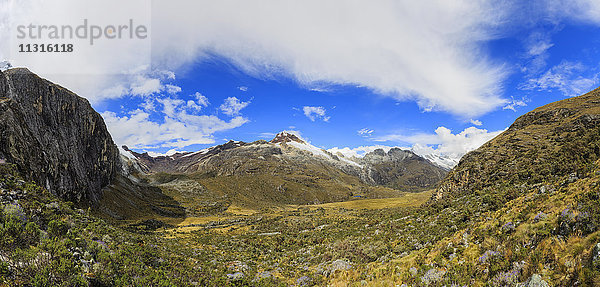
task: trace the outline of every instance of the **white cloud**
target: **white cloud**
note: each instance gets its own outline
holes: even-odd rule
[[[546,66],[546,62],[549,56],[548,50],[555,45],[551,41],[551,32],[545,32],[537,31],[530,34],[528,38],[525,41],[525,50],[526,48],[525,58],[527,59],[527,63],[521,68],[521,72],[531,75],[539,72],[543,70]]]
[[[210,104],[208,98],[202,95],[201,93],[197,92],[193,95],[197,100],[198,105],[206,107]]]
[[[587,68],[582,64],[578,62],[563,61],[559,64],[549,69],[544,73],[538,77],[528,79],[525,83],[521,84],[519,88],[525,90],[551,91],[556,89],[563,93],[563,95],[570,97],[580,95],[590,91],[597,86],[599,79],[599,75],[597,74],[590,75]]]
[[[240,111],[244,108],[250,104],[250,101],[246,102],[241,102],[238,98],[234,97],[228,97],[224,102],[219,108],[223,113],[230,116],[234,116],[239,115]]]
[[[243,92],[244,92],[248,91],[248,87],[246,86],[239,86],[238,89]]]
[[[361,136],[367,137],[371,135],[374,131],[367,128],[364,128],[357,131],[357,133]]]
[[[107,99],[117,99],[126,96],[138,96],[145,97],[158,94],[164,92],[174,95],[181,92],[181,87],[171,84],[165,83],[175,78],[174,73],[170,71],[156,69],[152,70],[147,66],[140,66],[124,72],[117,77],[108,77],[103,79],[113,79],[113,83],[100,91],[90,100],[94,103]],[[89,91],[92,91],[98,87],[93,84]],[[88,78],[84,76],[85,80]]]
[[[174,95],[182,91],[181,87],[169,84],[166,84],[165,87],[168,94]]]
[[[516,112],[516,108],[519,107],[527,106],[526,100],[524,99],[517,100],[517,99],[512,98],[511,102],[503,107],[504,110],[511,110],[514,112]]]
[[[204,96],[201,93],[197,92],[196,93],[190,96],[196,99],[196,101],[192,100],[188,100],[186,103],[186,107],[188,108],[196,111],[200,111],[203,107],[207,107],[210,104],[208,98]]]
[[[503,23],[506,12],[501,5],[491,1],[420,1],[402,2],[386,0],[372,2],[344,1],[309,1],[296,2],[267,1],[260,5],[245,1],[221,2],[195,1],[181,1],[157,2],[153,9],[163,11],[153,19],[153,39],[167,39],[152,48],[158,57],[157,62],[167,64],[170,70],[209,54],[215,54],[230,60],[245,72],[258,77],[267,78],[282,75],[294,78],[308,88],[325,88],[330,84],[346,84],[366,87],[380,94],[403,100],[416,100],[423,109],[448,111],[462,116],[482,114],[504,103],[500,96],[505,71],[503,66],[489,61],[479,45],[497,36],[498,25]],[[195,27],[192,33],[189,27]]]
[[[146,96],[162,91],[163,87],[159,79],[150,79],[146,78],[131,86],[131,94],[137,95]]]
[[[496,131],[490,132],[485,129],[481,129],[474,127],[470,127],[454,135],[451,130],[440,125],[433,134],[422,133],[410,135],[393,134],[377,138],[376,141],[387,141],[408,143],[413,145],[417,144],[420,146],[428,146],[434,150],[437,154],[446,155],[461,156],[468,152],[477,148],[484,144],[486,142],[498,135],[504,131]]]
[[[200,115],[197,108],[189,106],[189,102],[174,98],[164,97],[155,101],[151,99],[142,105],[144,110],[139,109],[132,111],[126,115],[120,116],[113,112],[109,111],[101,113],[115,142],[119,145],[124,144],[132,148],[140,149],[171,148],[182,148],[194,144],[214,144],[213,133],[229,130],[240,126],[249,121],[245,117],[237,116],[227,121],[212,115]],[[153,112],[157,113],[155,117],[151,117]]]
[[[472,119],[471,118],[470,123],[476,126],[481,126],[482,124],[483,123],[479,120]]]
[[[157,68],[178,71],[213,55],[223,57],[244,71],[256,76],[266,78],[283,75],[294,79],[308,88],[325,89],[332,84],[349,84],[368,88],[378,93],[402,100],[414,100],[425,110],[444,110],[467,118],[483,114],[505,104],[505,100],[500,96],[506,72],[504,65],[489,60],[481,44],[502,36],[502,30],[521,21],[534,23],[551,18],[557,21],[578,21],[600,25],[600,2],[595,0],[554,0],[536,1],[532,4],[523,4],[518,1],[469,0],[397,1],[391,0],[365,1],[263,1],[260,6],[251,1],[203,1],[175,0],[171,1],[153,1],[151,9],[162,13],[152,13],[152,62]],[[61,84],[94,102],[98,102],[110,95],[117,97],[134,89],[136,93],[147,94],[160,90],[157,81],[150,79],[132,86],[133,77],[122,77],[122,73],[139,62],[139,56],[134,53],[116,53],[114,47],[106,46],[102,53],[110,53],[111,57],[88,57],[85,63],[64,58],[59,64],[103,72],[93,76],[80,74],[65,75],[48,73],[40,75]],[[13,5],[0,5],[0,33],[2,39],[8,39],[10,19],[30,19],[50,23],[60,23],[63,19],[53,17],[44,7],[49,6],[66,15],[87,15],[95,12],[98,19],[115,13],[114,9],[99,10],[89,9],[88,4],[60,6],[56,0],[43,6],[41,0],[7,1]],[[551,43],[542,41],[528,49],[530,53],[542,55]],[[0,59],[9,57],[10,44],[6,41],[0,41]],[[34,72],[42,69],[33,62],[30,67]],[[544,12],[534,13],[533,7]]]
[[[545,8],[546,17],[553,17],[553,20],[557,22],[563,19],[563,18],[568,20],[594,24],[600,24],[600,2],[596,0],[540,0],[537,2],[541,3],[541,7]]]
[[[328,122],[330,118],[329,116],[326,116],[326,110],[324,107],[318,106],[305,106],[304,105],[303,110],[304,115],[314,122],[315,120],[320,119],[326,122]]]

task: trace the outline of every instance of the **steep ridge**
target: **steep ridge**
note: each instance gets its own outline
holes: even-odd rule
[[[412,251],[410,255],[396,263],[386,264],[383,268],[400,270],[402,281],[417,284],[440,286],[453,284],[475,286],[598,286],[600,275],[600,165],[600,88],[584,95],[548,104],[518,118],[510,128],[478,149],[464,156],[456,168],[449,173],[427,203],[405,221],[399,218],[397,225],[411,230],[399,236]],[[423,271],[411,271],[412,267]],[[416,236],[420,241],[413,243]]]
[[[10,69],[0,73],[0,158],[16,164],[22,174],[50,190],[64,199],[76,202],[95,202],[99,200],[102,188],[108,185],[116,176],[120,168],[119,153],[110,136],[100,115],[94,111],[88,102],[66,89],[41,78],[26,69]]]
[[[556,180],[568,176],[575,178],[587,171],[600,154],[600,89],[597,89],[584,95],[552,103],[536,109],[518,118],[507,130],[478,149],[465,155],[460,162],[446,177],[434,195],[434,199],[460,196],[464,193],[500,185],[533,184]]]

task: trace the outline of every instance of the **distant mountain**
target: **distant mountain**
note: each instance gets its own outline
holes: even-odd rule
[[[204,191],[207,198],[223,202],[255,205],[259,203],[296,204],[317,203],[346,200],[354,196],[375,198],[395,196],[402,191],[417,191],[435,187],[436,183],[445,175],[446,171],[409,151],[394,150],[380,155],[378,151],[359,159],[350,159],[336,155],[308,143],[295,133],[285,131],[278,134],[270,141],[261,140],[250,143],[234,141],[195,152],[178,153],[168,156],[153,157],[146,153],[137,153],[124,146],[122,152],[132,168],[143,174],[149,174],[161,184],[169,184],[161,174],[178,175],[167,178],[179,181],[180,185],[199,184]]]
[[[455,167],[459,162],[461,157],[453,154],[449,155],[434,153],[426,153],[412,147],[411,151],[420,156],[428,160],[438,166],[448,171]]]
[[[365,181],[374,184],[382,185],[397,189],[412,191],[422,190],[425,188],[432,188],[448,173],[443,169],[424,158],[417,155],[414,152],[397,148],[392,148],[387,153],[381,149],[368,153],[363,157],[355,160],[364,167],[361,176]]]

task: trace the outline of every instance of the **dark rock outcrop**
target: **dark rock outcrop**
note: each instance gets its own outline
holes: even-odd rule
[[[17,165],[20,172],[27,178],[35,181],[57,195],[66,200],[89,204],[97,202],[101,195],[101,190],[111,182],[118,173],[120,168],[119,152],[110,135],[101,116],[90,106],[89,102],[66,89],[39,77],[26,69],[19,68],[0,72],[0,158]]]
[[[272,143],[282,143],[289,142],[306,143],[296,135],[295,134],[284,131],[279,133],[269,142]]]

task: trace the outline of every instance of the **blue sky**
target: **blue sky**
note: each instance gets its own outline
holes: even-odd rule
[[[104,77],[67,77],[54,74],[44,75],[86,97],[103,116],[117,144],[126,144],[136,150],[163,153],[171,150],[192,151],[233,140],[251,141],[271,138],[281,130],[295,130],[316,146],[328,149],[379,145],[411,147],[416,145],[429,148],[429,152],[461,155],[488,140],[509,126],[517,117],[542,105],[590,91],[600,85],[600,3],[591,0],[561,1],[428,1],[330,1],[269,2],[261,8],[251,1],[235,1],[220,3],[181,0],[177,1],[152,1],[151,28],[152,57],[147,66],[132,67],[125,56],[117,55],[96,69],[127,70],[123,74],[103,73]]]

